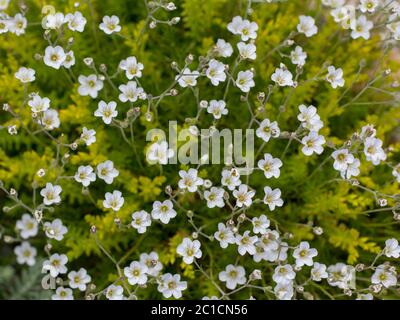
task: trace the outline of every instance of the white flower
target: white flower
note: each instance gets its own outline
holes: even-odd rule
[[[148,254],[143,252],[140,256],[140,263],[146,265],[148,269],[146,273],[155,277],[158,276],[158,275],[162,268],[163,267],[161,262],[159,261],[159,257],[157,253],[153,251]]]
[[[130,81],[125,85],[120,85],[119,88],[120,92],[121,90],[121,94],[119,96],[119,100],[122,102],[128,102],[126,101],[134,102],[138,100],[138,98],[143,99],[146,97],[143,88],[137,86],[137,83],[134,81]]]
[[[74,300],[72,291],[70,288],[58,287],[56,290],[55,294],[52,295],[51,299],[54,300]]]
[[[274,73],[272,74],[271,78],[274,82],[280,86],[293,86],[294,84],[293,80],[293,76],[291,72],[283,65],[282,64],[280,68],[276,68]]]
[[[400,164],[399,164],[393,168],[392,174],[395,178],[397,181],[398,182],[400,183]]]
[[[237,45],[241,58],[244,59],[255,60],[256,58],[256,46],[252,43],[247,44],[243,42],[239,42]]]
[[[349,164],[348,163],[347,169],[340,172],[341,177],[344,179],[349,179],[353,176],[358,176],[360,172],[359,168],[360,166],[360,160],[356,158],[355,158],[353,162]]]
[[[329,66],[328,69],[328,75],[326,76],[326,80],[331,84],[332,88],[336,89],[339,85],[339,87],[343,87],[345,82],[343,78],[343,71],[341,68],[337,68],[337,69],[333,66]]]
[[[27,20],[22,14],[18,13],[10,20],[8,24],[8,28],[11,33],[13,33],[18,36],[25,33],[25,30],[27,26]]]
[[[291,61],[294,65],[302,66],[305,64],[307,56],[307,53],[303,51],[302,47],[298,46],[296,46],[295,50],[291,51],[290,55]]]
[[[38,231],[38,223],[36,219],[29,214],[27,213],[26,213],[22,215],[21,220],[16,221],[16,228],[20,233],[21,239],[25,239],[36,236]]]
[[[237,286],[238,285],[242,285],[246,283],[246,274],[245,269],[241,266],[235,266],[231,264],[230,264],[226,266],[225,271],[221,271],[218,276],[220,281],[225,282],[226,282],[226,287],[231,290],[234,290]]]
[[[373,22],[372,22],[368,20],[367,19],[365,15],[360,15],[357,19],[350,29],[352,29],[351,36],[353,39],[357,39],[361,37],[367,40],[370,38],[370,31],[373,27],[374,26]]]
[[[177,299],[181,298],[182,296],[182,291],[186,290],[187,288],[187,282],[185,281],[180,281],[181,277],[177,274],[173,275],[169,273],[162,275],[160,280],[159,281],[158,290],[165,298],[169,298],[172,296]]]
[[[179,188],[184,190],[186,189],[190,192],[196,192],[198,187],[202,185],[203,183],[203,179],[197,176],[198,172],[196,169],[191,168],[187,171],[181,170],[179,171],[179,175],[181,178],[178,182],[178,184]]]
[[[68,257],[64,254],[60,254],[62,255],[56,253],[56,254],[51,255],[47,261],[46,259],[43,263],[43,270],[46,270],[50,272],[51,277],[55,278],[56,277],[60,274],[65,274],[67,271],[67,267],[65,266],[68,261]]]
[[[132,215],[132,219],[131,226],[136,229],[137,229],[138,233],[141,234],[145,233],[147,229],[151,224],[151,216],[146,211],[142,210],[140,211],[134,212]]]
[[[89,130],[85,127],[82,128],[82,133],[80,137],[84,142],[87,146],[88,146],[96,142],[96,131],[93,129],[89,129]]]
[[[168,159],[173,157],[174,155],[174,150],[170,148],[169,147],[167,142],[165,141],[158,142],[158,141],[152,144],[151,144],[146,153],[147,159],[150,164],[153,164],[158,163],[162,165],[164,165],[168,164]]]
[[[325,264],[321,264],[317,262],[316,261],[313,265],[313,267],[311,270],[311,279],[314,281],[320,281],[324,278],[328,278],[328,274],[326,270],[327,268]]]
[[[298,120],[302,122],[302,126],[308,130],[317,132],[323,127],[323,123],[320,119],[319,115],[317,113],[317,109],[313,106],[311,105],[308,107],[304,105],[300,105],[299,108],[300,114],[297,116]]]
[[[0,10],[4,10],[3,11],[7,9],[9,5],[10,1],[11,0],[0,0]]]
[[[384,252],[385,256],[391,258],[389,257],[398,258],[400,257],[400,247],[398,242],[396,239],[392,238],[385,241],[385,245]]]
[[[318,254],[317,250],[313,248],[310,248],[309,242],[303,241],[299,243],[299,246],[294,250],[293,255],[293,256],[296,260],[296,266],[300,267],[305,265],[310,266],[314,265],[313,264],[313,257],[317,256]]]
[[[118,17],[114,15],[110,16],[104,16],[102,20],[102,22],[99,26],[100,29],[107,34],[110,34],[121,31],[121,27],[119,24],[120,21]]]
[[[47,206],[54,204],[57,204],[61,202],[60,194],[62,190],[61,186],[57,185],[52,186],[54,185],[51,183],[46,183],[46,186],[40,192],[40,194],[43,198],[43,203]]]
[[[119,69],[125,70],[126,77],[130,80],[134,78],[140,78],[142,75],[142,71],[144,68],[143,64],[138,62],[135,56],[131,56],[126,59],[121,61],[119,65]]]
[[[270,225],[270,220],[264,215],[260,215],[259,217],[255,217],[252,219],[253,229],[253,233],[258,234],[266,234],[268,229]]]
[[[280,283],[275,286],[274,291],[275,294],[277,299],[282,300],[291,300],[293,296],[293,283],[291,282],[286,282],[284,283]]]
[[[236,86],[243,92],[249,92],[251,88],[255,86],[255,83],[253,79],[253,72],[252,72],[249,70],[245,71],[240,71],[235,82]]]
[[[45,23],[44,28],[46,29],[50,29],[54,30],[56,29],[60,29],[65,22],[65,18],[63,13],[58,12],[53,14],[48,14],[45,18]]]
[[[75,59],[74,52],[71,50],[67,52],[66,55],[65,59],[62,65],[64,67],[68,69],[75,65]]]
[[[204,191],[204,197],[207,202],[207,207],[210,208],[218,207],[221,208],[225,206],[224,200],[223,199],[225,190],[222,188],[215,187],[211,187],[211,189],[209,190]]]
[[[69,286],[73,289],[78,289],[81,291],[85,291],[88,283],[90,283],[91,279],[90,275],[87,274],[87,270],[83,268],[80,268],[79,271],[72,271],[68,273],[69,282]]]
[[[44,112],[42,116],[39,120],[39,124],[40,124],[47,130],[52,130],[59,127],[60,125],[60,121],[58,115],[58,111],[57,111],[53,109],[49,109],[45,111]]]
[[[35,81],[35,70],[30,68],[22,67],[15,73],[15,78],[19,80],[23,83],[27,83]]]
[[[280,174],[280,169],[278,169],[282,166],[282,162],[281,160],[277,158],[273,158],[271,154],[267,153],[265,154],[264,155],[264,159],[259,160],[258,163],[258,167],[263,171],[266,178],[268,179],[273,177],[278,178],[279,178]]]
[[[240,175],[234,170],[226,170],[226,169],[222,171],[221,175],[222,175],[221,179],[221,183],[222,185],[227,187],[228,189],[232,191],[238,186],[241,184],[240,177]]]
[[[93,114],[97,117],[101,117],[103,121],[106,125],[111,123],[113,118],[117,117],[118,113],[116,109],[117,103],[113,101],[107,103],[103,100],[98,103],[98,109]]]
[[[215,119],[220,119],[222,115],[224,115],[228,114],[228,109],[226,109],[226,105],[225,101],[221,100],[217,101],[218,100],[211,100],[207,108],[207,112],[213,115]]]
[[[65,22],[67,22],[70,30],[73,31],[83,32],[87,21],[85,17],[83,16],[81,12],[77,11],[73,14],[70,13],[65,16]]]
[[[373,13],[378,5],[379,5],[379,0],[360,0],[360,4],[359,7],[360,11],[364,13],[366,12]]]
[[[301,142],[303,143],[302,151],[304,155],[309,156],[313,154],[313,153],[320,154],[323,152],[323,147],[321,146],[325,143],[325,139],[322,135],[318,135],[318,133],[314,131],[311,131],[307,136],[303,137]]]
[[[370,293],[366,294],[359,294],[356,300],[373,300],[373,295]]]
[[[173,208],[173,204],[171,200],[165,200],[164,202],[156,201],[153,204],[153,209],[151,213],[152,218],[156,220],[160,220],[162,223],[167,224],[169,223],[170,219],[174,218],[177,214],[175,210]]]
[[[66,58],[66,55],[63,48],[61,46],[51,47],[53,46],[49,46],[45,49],[45,53],[43,59],[44,63],[48,66],[58,69],[61,67],[64,62]]]
[[[218,39],[216,44],[215,46],[215,50],[220,57],[229,57],[232,55],[233,51],[231,44],[222,39]]]
[[[342,171],[346,171],[348,167],[349,164],[353,163],[355,159],[353,155],[350,153],[348,149],[341,149],[334,151],[331,155],[334,160],[334,164],[333,165],[334,169],[341,172]]]
[[[117,190],[114,190],[112,194],[109,192],[108,191],[105,195],[105,199],[103,202],[104,209],[105,208],[110,208],[115,212],[120,210],[124,203],[124,199],[121,192]]]
[[[272,278],[277,284],[284,284],[289,282],[291,283],[295,278],[296,274],[293,270],[292,266],[288,264],[284,265],[281,265],[276,267],[274,271]]]
[[[257,128],[256,133],[257,136],[266,142],[268,142],[272,136],[274,139],[280,135],[280,130],[276,121],[271,122],[269,119],[264,119],[260,124],[259,128]]]
[[[89,186],[90,183],[95,181],[96,180],[96,176],[93,169],[90,165],[86,166],[79,166],[74,178],[78,183],[83,183],[81,184],[85,187]]]
[[[397,273],[391,266],[382,264],[378,266],[377,267],[374,273],[371,278],[371,282],[374,284],[381,284],[386,288],[388,288],[392,286],[396,286],[397,282]]]
[[[306,35],[306,37],[311,37],[316,34],[317,34],[318,30],[317,26],[315,25],[315,21],[312,17],[308,16],[300,15],[302,16],[299,16],[300,21],[297,27],[298,32],[302,33]]]
[[[227,28],[231,33],[236,34],[234,35],[240,34],[241,30],[242,22],[243,24],[243,19],[239,16],[235,16],[232,20],[227,26]]]
[[[206,75],[211,81],[211,82],[214,86],[218,86],[219,82],[223,82],[226,80],[225,65],[221,62],[218,61],[214,59],[209,60],[209,65],[206,71]]]
[[[250,236],[250,231],[246,230],[243,235],[237,234],[235,238],[235,241],[238,246],[238,253],[242,256],[248,253],[253,256],[256,252],[255,244],[258,240],[258,236]]]
[[[189,264],[193,263],[194,259],[195,258],[199,258],[198,259],[202,257],[202,251],[200,250],[201,244],[197,239],[193,241],[188,238],[184,238],[181,244],[179,244],[176,250],[177,254],[181,255],[183,258],[184,263]]]
[[[101,163],[97,165],[96,170],[98,177],[103,180],[108,184],[111,184],[115,178],[119,175],[119,171],[115,168],[114,169],[114,164],[111,160],[107,160],[107,161]]]
[[[8,32],[9,21],[7,20],[7,16],[3,17],[0,13],[0,34],[3,34]],[[0,1],[1,3],[1,0]]]
[[[189,68],[185,68],[180,75],[176,75],[175,80],[178,81],[179,85],[184,88],[190,86],[196,86],[197,82],[197,78],[199,77],[199,73],[198,71],[194,71],[192,72]]]
[[[44,225],[44,230],[48,238],[58,240],[56,241],[61,241],[64,237],[64,236],[68,231],[67,227],[65,227],[60,219],[56,219],[51,222],[45,222]]]
[[[236,241],[235,237],[231,228],[227,227],[226,226],[226,225],[222,223],[218,223],[218,229],[219,230],[214,233],[214,238],[218,240],[220,245],[223,249],[227,248],[229,244],[234,244]]]
[[[108,300],[122,300],[124,299],[123,292],[124,291],[122,286],[118,285],[113,285],[108,286],[105,292],[105,295]]]
[[[249,190],[248,186],[244,184],[241,184],[238,189],[233,191],[233,195],[236,199],[236,206],[240,208],[244,206],[246,207],[250,207],[252,203],[252,199],[255,195],[255,191],[251,190]]]
[[[371,138],[366,138],[364,144],[364,153],[366,157],[366,160],[372,162],[373,165],[379,165],[380,162],[386,160],[387,156],[382,148],[382,142],[381,140],[376,138],[370,137]]]
[[[45,111],[49,109],[50,105],[50,99],[46,97],[42,98],[38,95],[36,93],[28,102],[28,104],[31,108],[31,110],[33,113],[37,113]]]
[[[342,289],[345,289],[349,287],[349,283],[353,280],[353,277],[355,273],[354,267],[341,263],[337,263],[337,264],[329,266],[327,270],[328,270],[328,278],[327,278],[329,285],[338,287]]]
[[[141,263],[137,261],[133,261],[129,266],[124,268],[124,275],[127,277],[129,284],[134,285],[138,284],[139,285],[145,285],[148,279],[147,273],[148,269],[146,265]]]
[[[282,207],[283,205],[283,201],[281,198],[281,190],[278,188],[277,188],[273,190],[270,187],[266,186],[265,188],[264,186],[264,191],[265,195],[263,200],[265,204],[269,205],[268,206],[271,211],[275,210],[275,207]]]
[[[86,77],[86,76],[81,75],[77,78],[80,84],[78,91],[79,95],[84,96],[90,95],[93,99],[97,98],[98,94],[98,93],[103,87],[103,81],[98,78],[97,75],[93,74]]]
[[[26,241],[22,241],[21,245],[17,246],[14,248],[14,252],[16,256],[18,264],[26,264],[29,266],[33,266],[36,262],[35,258],[37,253],[37,250],[33,247]]]
[[[345,23],[350,17],[349,7],[339,7],[334,9],[330,11],[331,16],[335,19],[333,20],[338,23],[341,22]]]

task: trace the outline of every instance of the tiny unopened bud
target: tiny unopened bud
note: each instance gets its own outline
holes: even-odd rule
[[[192,234],[192,238],[195,239],[199,238],[198,237],[198,233],[197,232],[193,232]]]
[[[364,270],[365,269],[365,265],[361,263],[359,265],[358,263],[355,267],[355,270],[358,272],[360,272]]]
[[[165,193],[169,195],[172,193],[172,187],[169,185],[168,184],[165,188]]]
[[[203,186],[208,189],[209,188],[212,186],[212,181],[208,179],[204,180]]]
[[[114,219],[114,222],[118,227],[121,223],[121,219],[117,217]]]
[[[177,96],[179,92],[178,91],[178,90],[174,88],[170,90],[170,95],[173,96]]]
[[[94,234],[97,232],[97,229],[95,225],[92,225],[90,228],[90,232]]]
[[[201,102],[200,100],[199,106],[202,108],[207,108],[208,106],[208,102],[206,100],[202,100]]]
[[[151,29],[157,28],[156,27],[157,25],[156,20],[155,22],[154,20],[150,22],[149,27]]]
[[[42,177],[45,176],[46,172],[43,168],[42,168],[38,170],[36,174],[38,177]]]
[[[101,72],[107,72],[107,66],[104,64],[100,64],[99,68]]]
[[[390,68],[389,68],[385,70],[384,73],[386,75],[390,75],[392,71],[391,70]]]
[[[318,226],[317,226],[313,228],[313,233],[316,235],[322,235],[323,233],[323,228]]]
[[[70,145],[71,150],[76,150],[78,148],[78,144],[75,142]]]
[[[145,115],[145,120],[149,122],[151,122],[153,118],[152,113],[150,112],[146,112]]]
[[[245,222],[244,221],[246,217],[247,216],[243,213],[241,214],[240,214],[238,218],[238,222],[243,223],[241,222]]]
[[[11,196],[17,196],[17,191],[13,188],[11,188],[9,192]]]
[[[92,66],[93,64],[93,58],[89,57],[87,57],[83,59],[83,62],[88,66]]]
[[[170,22],[172,25],[178,24],[180,22],[181,18],[179,17],[175,17],[171,19]]]
[[[388,203],[386,199],[382,198],[380,199],[378,199],[378,203],[380,207],[384,207],[387,206],[387,202]]]
[[[302,293],[304,292],[304,287],[302,286],[297,286],[296,289],[297,292]]]
[[[194,214],[193,212],[194,211],[188,210],[186,215],[188,215],[186,216],[190,219],[192,219]]]
[[[262,274],[260,270],[259,269],[255,269],[250,275],[250,279],[254,280],[258,280],[262,279]]]
[[[171,11],[176,10],[176,6],[173,2],[169,2],[165,7],[168,11]]]
[[[195,57],[191,54],[190,54],[186,57],[185,62],[187,64],[191,64],[193,62],[194,58]]]
[[[43,58],[43,56],[41,54],[37,53],[34,54],[34,59],[38,61],[42,60]]]

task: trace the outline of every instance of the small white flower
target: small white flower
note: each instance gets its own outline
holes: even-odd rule
[[[385,241],[385,245],[384,252],[385,256],[391,258],[389,257],[398,258],[400,257],[400,247],[398,242],[396,239],[392,238]]]
[[[148,269],[146,273],[155,277],[158,276],[159,272],[161,271],[163,266],[161,262],[159,261],[159,257],[157,253],[153,251],[148,254],[143,252],[140,256],[140,263],[146,265]]]
[[[311,279],[314,281],[320,281],[324,278],[328,278],[328,274],[326,270],[327,268],[325,264],[321,264],[317,262],[316,261],[313,265],[313,267],[311,270]]]
[[[382,142],[381,140],[376,138],[370,137],[371,138],[366,138],[364,144],[364,153],[366,157],[366,160],[372,162],[373,165],[379,165],[380,162],[386,160],[387,156],[382,148]]]
[[[55,294],[52,295],[51,299],[54,300],[74,300],[73,293],[73,292],[70,288],[58,287],[56,290]]]
[[[80,75],[78,78],[80,85],[78,88],[78,92],[81,96],[85,96],[89,95],[90,96],[94,99],[98,97],[98,92],[102,89],[104,85],[102,80],[101,80],[94,74],[93,74],[86,77],[87,76]]]
[[[75,65],[75,59],[74,52],[71,50],[67,52],[66,55],[65,59],[62,65],[63,67],[68,69]]]
[[[314,265],[313,264],[313,257],[317,256],[318,253],[316,249],[310,247],[309,243],[305,241],[302,241],[297,248],[293,251],[293,256],[296,260],[296,266],[300,267],[305,265],[310,266]]]
[[[61,194],[62,190],[61,186],[57,185],[52,186],[54,185],[51,183],[46,183],[46,186],[40,192],[40,194],[43,198],[43,203],[47,206],[60,203],[61,201],[60,192]]]
[[[44,230],[48,238],[58,240],[56,241],[61,241],[64,237],[64,236],[68,231],[67,227],[65,227],[60,219],[56,219],[51,222],[45,222],[44,225]]]
[[[308,107],[304,105],[300,105],[299,108],[300,114],[297,115],[298,120],[302,122],[302,126],[308,130],[317,132],[323,127],[323,123],[320,119],[319,115],[317,113],[317,109],[312,105],[308,106]]]
[[[7,9],[9,5],[10,1],[11,0],[0,0],[0,11],[3,11]]]
[[[112,184],[113,180],[119,175],[119,171],[114,167],[114,163],[110,160],[101,163],[97,165],[96,170],[98,177],[103,180],[108,184]]]
[[[255,244],[258,240],[258,236],[250,236],[250,231],[246,230],[243,235],[237,234],[235,238],[236,243],[238,246],[238,253],[242,256],[248,253],[253,256],[256,252]]]
[[[122,286],[118,285],[113,285],[108,286],[105,292],[105,295],[108,300],[122,300],[124,299],[123,292],[124,291]]]
[[[36,219],[29,214],[27,213],[26,213],[22,215],[21,220],[16,221],[16,228],[20,233],[21,239],[25,239],[36,236],[38,232],[38,223]]]
[[[349,179],[353,176],[358,176],[360,172],[359,168],[360,166],[360,160],[356,158],[355,158],[353,162],[349,164],[348,163],[347,169],[340,172],[342,179]]]
[[[343,87],[345,82],[343,78],[343,71],[341,68],[337,68],[337,69],[333,66],[329,66],[328,69],[328,75],[326,76],[326,80],[331,84],[332,88],[336,89],[338,87]]]
[[[141,234],[145,233],[147,229],[151,224],[151,216],[146,211],[142,210],[140,211],[134,212],[132,215],[132,219],[131,226],[136,229],[137,229],[138,233]]]
[[[87,284],[90,283],[91,279],[90,275],[87,274],[87,270],[83,268],[80,268],[79,271],[72,271],[68,273],[69,282],[69,286],[73,289],[78,289],[81,291],[85,291],[87,287]]]
[[[241,184],[238,188],[238,190],[233,190],[233,195],[236,199],[236,206],[240,208],[244,206],[246,207],[250,207],[252,203],[252,199],[255,195],[255,191],[251,190],[249,190],[248,186],[244,184]]]
[[[252,219],[253,229],[253,233],[258,234],[266,234],[268,229],[270,225],[270,220],[264,215],[260,215],[259,217],[255,217]]]
[[[237,242],[236,241],[235,237],[231,228],[227,227],[226,226],[226,225],[222,223],[218,223],[218,229],[219,230],[214,233],[214,238],[218,240],[222,249],[227,248],[229,244],[233,244]]]
[[[170,219],[174,218],[177,214],[175,210],[173,208],[173,204],[171,200],[165,200],[164,202],[156,201],[153,204],[153,209],[151,213],[152,218],[156,220],[160,220],[162,223],[167,224],[169,223]]]
[[[252,74],[254,73],[249,70],[245,71],[240,71],[235,82],[236,86],[243,92],[248,92],[252,89],[251,88],[255,86],[255,83],[253,79],[254,75]]]
[[[232,55],[233,51],[231,44],[222,39],[218,39],[218,40],[215,46],[215,50],[220,57],[229,57]]]
[[[274,281],[278,284],[284,284],[290,282],[292,282],[295,278],[296,274],[293,270],[292,266],[288,264],[284,265],[281,265],[276,267],[274,271],[274,273],[272,277]]]
[[[42,98],[38,95],[36,93],[28,102],[28,104],[31,108],[31,110],[33,113],[37,113],[45,111],[49,109],[50,105],[50,99],[46,97]]]
[[[147,159],[150,164],[154,164],[158,163],[162,165],[164,165],[168,164],[168,159],[172,158],[174,155],[174,150],[170,148],[169,147],[167,142],[166,141],[162,141],[160,142],[156,142],[152,144],[151,144],[146,153],[146,155]]]
[[[349,165],[349,164],[353,163],[355,159],[353,155],[350,153],[348,149],[341,149],[334,151],[331,156],[334,160],[334,164],[333,165],[334,169],[341,172],[342,171],[346,171]]]
[[[318,133],[314,131],[311,131],[308,135],[302,138],[303,148],[302,146],[302,151],[304,155],[309,156],[313,154],[313,153],[320,154],[323,152],[323,147],[321,146],[325,143],[325,139],[322,135],[318,135]]]
[[[192,168],[187,171],[181,170],[179,171],[179,175],[181,178],[178,182],[178,184],[179,188],[183,190],[187,189],[190,192],[196,192],[198,187],[202,185],[203,183],[203,179],[198,177],[198,171]]]
[[[256,133],[257,136],[266,142],[268,142],[272,136],[274,139],[280,135],[280,130],[276,121],[271,122],[269,119],[264,119],[260,124],[259,128],[257,128]]]
[[[137,261],[133,261],[129,266],[124,268],[124,275],[127,277],[129,284],[134,285],[138,284],[139,285],[145,285],[148,279],[147,273],[148,269],[147,266]]]
[[[374,284],[381,284],[386,288],[393,287],[391,286],[396,286],[397,282],[397,275],[396,271],[392,270],[390,266],[382,264],[378,266],[377,267],[374,273],[371,278],[371,282]]]
[[[272,74],[271,79],[273,81],[280,86],[284,87],[285,86],[292,86],[294,85],[292,73],[288,70],[287,71],[286,67],[283,65],[282,64],[280,68],[276,68],[275,72]]]
[[[239,42],[237,45],[241,58],[244,59],[255,60],[256,58],[256,47],[254,44],[250,43],[247,44],[243,42]]]
[[[15,34],[15,35],[19,36],[25,33],[25,30],[27,26],[27,20],[22,14],[18,13],[10,20],[8,24],[8,28],[10,32]]]
[[[278,188],[277,188],[273,190],[270,187],[266,186],[265,188],[264,186],[264,191],[265,195],[263,200],[265,204],[269,205],[268,206],[271,211],[275,210],[275,207],[282,207],[283,205],[283,201],[281,198],[281,190]]]
[[[61,254],[61,255],[56,253],[56,254],[51,255],[47,261],[46,259],[43,263],[43,270],[46,270],[50,272],[51,277],[55,278],[60,274],[65,274],[67,271],[66,263],[68,262],[68,258],[65,254]]]
[[[335,19],[333,20],[338,23],[341,22],[345,23],[348,19],[349,21],[350,15],[349,8],[347,7],[339,7],[334,9],[330,11],[331,16]]]
[[[373,22],[372,22],[368,20],[367,19],[365,15],[360,15],[357,19],[350,29],[352,29],[351,36],[353,39],[357,39],[361,37],[367,40],[370,38],[370,31],[373,27],[374,26]]]
[[[395,177],[396,181],[400,183],[400,164],[399,164],[393,168],[392,175]]]
[[[96,180],[96,176],[93,169],[90,165],[86,166],[79,166],[74,178],[77,182],[82,184],[85,187],[89,186],[90,183],[95,181]]]
[[[16,256],[17,262],[19,264],[26,264],[29,266],[33,266],[36,262],[35,258],[37,253],[37,250],[33,247],[27,241],[23,241],[20,245],[14,248],[14,252]]]
[[[246,283],[246,274],[245,269],[241,266],[235,266],[231,264],[230,264],[226,266],[225,271],[221,271],[218,276],[220,281],[225,282],[226,282],[226,286],[228,289],[233,290],[238,286],[236,285],[242,285]]]
[[[302,33],[306,35],[306,37],[311,37],[316,34],[317,34],[318,30],[317,26],[315,25],[315,21],[312,17],[303,15],[299,17],[300,21],[297,27],[298,32]]]
[[[142,75],[142,71],[144,68],[143,64],[138,62],[135,56],[131,56],[126,59],[121,61],[119,65],[120,70],[125,70],[126,77],[130,80],[134,78],[140,78]]]
[[[286,282],[284,283],[280,283],[275,286],[274,291],[275,294],[277,299],[280,300],[291,300],[293,296],[294,291],[293,290],[293,283],[291,282]]]
[[[58,111],[53,109],[49,109],[45,111],[44,111],[42,116],[39,120],[39,124],[40,124],[47,130],[52,130],[59,127],[60,126],[60,122],[58,114]]]
[[[240,32],[243,21],[242,17],[238,16],[235,16],[232,20],[227,26],[227,29],[232,33],[238,35],[236,34],[240,34]]]
[[[356,300],[373,300],[373,295],[370,293],[366,294],[359,294]]]
[[[104,209],[105,208],[110,208],[114,211],[119,211],[121,207],[122,207],[124,203],[124,199],[121,192],[117,190],[114,190],[113,193],[107,192],[105,195],[105,199],[103,202]]]
[[[119,94],[119,99],[121,102],[125,102],[129,101],[131,102],[135,102],[139,99],[137,98],[144,99],[146,96],[143,89],[143,88],[137,86],[137,83],[134,81],[130,81],[125,85],[121,85],[120,84],[119,89],[121,92],[120,96]]]
[[[291,61],[294,65],[302,66],[305,64],[307,57],[307,53],[303,51],[302,47],[298,46],[296,46],[295,50],[291,51],[290,55]]]
[[[188,238],[184,238],[181,244],[179,244],[176,250],[177,254],[178,254],[183,257],[183,259],[184,263],[189,264],[193,263],[193,262],[196,257],[198,259],[202,257],[202,251],[200,250],[201,244],[197,239],[193,241]]]
[[[364,13],[368,12],[369,13],[373,13],[379,4],[379,0],[360,0],[360,4],[359,7],[360,11]]]
[[[228,114],[228,109],[226,109],[226,105],[225,101],[221,100],[217,101],[218,100],[211,100],[207,108],[207,112],[213,115],[215,119],[220,119],[222,115],[224,115]]]
[[[226,186],[229,190],[233,191],[235,188],[241,184],[240,176],[236,171],[232,170],[226,170],[226,169],[222,171],[221,176],[222,174],[221,181],[222,186]]]
[[[65,19],[64,14],[59,12],[57,12],[53,14],[48,14],[45,18],[45,26],[44,24],[45,29],[50,29],[54,30],[56,29],[60,29],[65,22],[66,22]]]
[[[82,128],[82,133],[80,137],[84,142],[87,146],[88,146],[96,142],[96,131],[93,129],[88,129],[85,127]]]
[[[187,288],[187,282],[185,281],[180,281],[181,277],[177,274],[173,275],[169,273],[162,275],[160,280],[159,281],[158,290],[165,298],[169,298],[172,296],[176,299],[178,299],[182,297],[182,291],[186,290]]]
[[[119,24],[120,21],[118,17],[114,15],[110,16],[104,16],[102,20],[102,22],[99,26],[100,29],[105,33],[109,35],[110,34],[115,33],[121,31],[121,27]]]
[[[35,70],[30,68],[22,67],[15,73],[15,78],[19,80],[23,83],[27,83],[35,81]]]
[[[214,59],[209,60],[209,65],[206,71],[206,75],[211,81],[211,82],[214,86],[218,86],[219,82],[223,82],[226,80],[225,65],[221,62],[218,61]]]
[[[209,190],[204,191],[204,197],[207,202],[207,207],[210,208],[218,207],[221,208],[225,206],[225,204],[223,199],[224,193],[224,189],[216,187],[211,187],[211,189]]]
[[[327,270],[328,272],[328,279],[327,277],[328,282],[331,286],[335,286],[344,289],[348,288],[350,283],[353,279],[353,277],[355,273],[354,267],[341,263],[337,263],[334,265],[329,266]]]
[[[45,53],[43,59],[43,60],[46,65],[56,69],[60,68],[64,62],[66,58],[66,55],[63,48],[61,46],[51,47],[53,46],[49,46],[45,49]]]
[[[190,87],[198,85],[197,84],[197,78],[199,77],[199,73],[198,71],[194,71],[192,72],[189,68],[185,68],[180,75],[176,75],[175,80],[178,81],[179,85],[184,88],[190,86]]]
[[[269,179],[273,177],[278,178],[279,178],[280,174],[280,167],[283,165],[281,160],[277,158],[273,158],[271,154],[267,153],[265,154],[264,155],[264,159],[259,160],[258,163],[258,167],[263,171],[266,178]]]
[[[103,100],[98,103],[98,109],[93,114],[97,117],[101,117],[103,121],[106,125],[111,123],[113,118],[117,117],[118,113],[116,109],[117,103],[113,101],[107,103]]]
[[[68,24],[68,28],[72,31],[74,31],[83,32],[87,21],[85,17],[83,16],[81,12],[77,11],[72,14],[70,13],[65,16],[65,22],[69,23]]]

